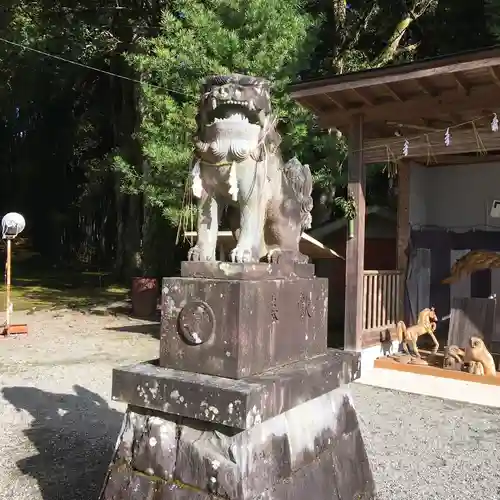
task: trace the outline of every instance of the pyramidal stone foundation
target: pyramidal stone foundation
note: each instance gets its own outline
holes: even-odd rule
[[[238,264],[219,262],[184,262],[180,278],[164,278],[162,293],[162,323],[159,359],[113,370],[113,398],[129,405],[101,494],[100,500],[363,500],[374,499],[374,482],[354,407],[346,385],[360,376],[360,354],[327,349],[327,279],[315,278],[313,264]]]

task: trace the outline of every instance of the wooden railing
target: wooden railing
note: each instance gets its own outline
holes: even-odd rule
[[[399,318],[400,291],[402,284],[402,275],[401,271],[395,270],[365,270],[363,281],[363,330],[374,332],[382,330],[395,325]]]

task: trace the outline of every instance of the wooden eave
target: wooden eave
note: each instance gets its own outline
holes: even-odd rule
[[[490,49],[352,73],[298,83],[290,87],[291,95],[296,101],[313,112],[318,118],[321,128],[337,128],[347,136],[352,117],[361,114],[364,118],[364,159],[366,164],[401,159],[404,142],[407,138],[410,145],[408,157],[429,164],[449,163],[453,160],[467,162],[467,156],[472,156],[470,163],[479,154],[483,160],[486,153],[500,152],[500,132],[492,132],[490,124],[495,112],[500,115],[500,46]],[[451,146],[444,145],[444,131],[451,126]]]

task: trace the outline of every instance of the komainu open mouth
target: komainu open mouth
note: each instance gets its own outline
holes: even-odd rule
[[[255,108],[252,101],[238,101],[230,100],[222,102],[212,97],[212,106],[215,105],[212,110],[207,113],[207,117],[208,125],[223,121],[243,122],[260,125],[260,119],[258,111]]]

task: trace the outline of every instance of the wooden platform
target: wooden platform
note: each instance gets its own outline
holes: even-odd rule
[[[27,324],[15,324],[13,325],[6,326],[1,330],[0,331],[0,335],[4,336],[6,337],[11,335],[28,334],[28,328]]]
[[[389,357],[375,359],[374,367],[377,368],[402,372],[438,377],[469,382],[473,382],[490,385],[500,386],[500,375],[492,376],[482,376],[474,375],[464,372],[452,370],[447,370],[434,366],[417,365],[400,363]]]

